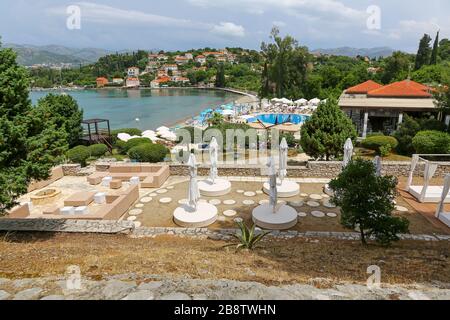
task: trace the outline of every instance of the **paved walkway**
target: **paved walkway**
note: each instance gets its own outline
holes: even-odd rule
[[[132,274],[112,277],[101,281],[94,281],[81,278],[77,276],[68,276],[53,278],[20,279],[16,280],[0,279],[0,300],[218,300],[361,300],[450,300],[450,284],[430,285],[425,284],[412,286],[398,285],[382,285],[378,287],[370,288],[366,285],[362,284],[341,283],[337,284],[322,278],[311,279],[308,284],[296,284],[280,286],[267,286],[254,282],[240,282],[228,280],[209,280],[175,279],[152,276],[137,280],[137,276]],[[249,275],[252,270],[245,270]],[[329,289],[318,289],[325,287]]]

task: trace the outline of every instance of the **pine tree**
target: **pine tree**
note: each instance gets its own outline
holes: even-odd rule
[[[225,69],[224,65],[222,64],[220,64],[217,69],[216,77],[215,86],[219,88],[223,88],[226,86]]]
[[[419,70],[422,66],[427,65],[430,63],[431,53],[432,49],[431,51],[430,43],[432,39],[431,38],[428,34],[425,34],[420,41],[418,52],[416,58],[415,66],[415,70]]]
[[[29,97],[29,80],[26,70],[18,65],[16,61],[16,54],[10,49],[4,49],[0,48],[0,216],[16,205],[16,199],[27,192],[28,185],[33,179],[40,180],[48,178],[51,167],[63,160],[63,156],[67,148],[67,135],[65,131],[56,129],[54,124],[43,122],[42,117],[35,117]]]
[[[438,56],[439,52],[439,34],[440,32],[438,30],[435,41],[434,42],[433,49],[431,55],[430,64],[432,65],[436,65],[437,63]]]
[[[317,159],[323,159],[330,160],[332,156],[336,158],[343,155],[345,141],[349,138],[355,141],[357,134],[356,130],[351,120],[339,107],[336,100],[329,98],[327,103],[320,105],[317,110],[307,122],[302,126],[301,135],[301,145],[304,151],[310,156]]]

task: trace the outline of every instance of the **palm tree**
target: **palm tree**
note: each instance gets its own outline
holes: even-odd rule
[[[208,124],[211,126],[216,126],[221,125],[224,121],[224,116],[219,113],[215,112],[212,116],[212,117],[208,119]]]

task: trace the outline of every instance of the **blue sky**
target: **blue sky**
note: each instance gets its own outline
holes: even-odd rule
[[[75,47],[95,47],[115,50],[132,49],[162,49],[166,50],[195,48],[207,46],[219,48],[227,46],[239,46],[255,49],[259,49],[261,41],[266,41],[272,26],[277,25],[283,34],[291,34],[303,44],[312,48],[330,48],[342,46],[363,47],[387,46],[408,51],[415,51],[420,37],[425,33],[435,34],[439,28],[443,37],[450,37],[450,0],[409,1],[393,0],[370,1],[366,0],[180,0],[87,1],[43,0],[38,1],[22,0],[1,0],[0,5],[0,33],[5,43],[44,45],[53,44]],[[67,9],[69,5],[77,5],[81,10],[81,30],[70,30],[66,27]],[[374,5],[380,8],[381,28],[371,29],[367,28],[367,21],[371,15],[367,11],[368,7]]]

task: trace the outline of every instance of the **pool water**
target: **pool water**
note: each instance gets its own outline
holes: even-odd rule
[[[275,125],[276,124],[281,124],[289,122],[289,123],[296,124],[296,125],[304,123],[305,121],[309,119],[309,116],[294,114],[260,114],[262,115],[258,115],[254,118],[252,118],[248,119],[248,122],[252,123],[257,121],[260,120],[261,122]]]

